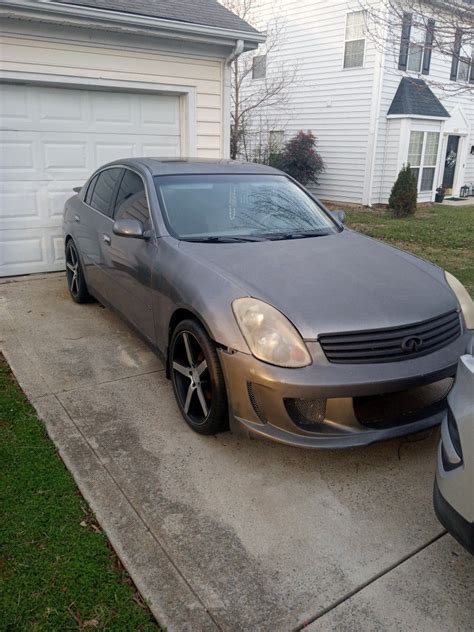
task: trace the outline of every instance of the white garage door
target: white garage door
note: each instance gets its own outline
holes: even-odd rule
[[[54,88],[44,86],[1,84],[0,101],[0,276],[60,270],[64,267],[61,225],[63,205],[66,199],[72,195],[72,188],[83,184],[94,169],[109,161],[130,156],[162,156],[180,157],[179,97],[154,94]]]

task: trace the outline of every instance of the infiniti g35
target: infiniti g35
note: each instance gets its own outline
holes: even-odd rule
[[[193,430],[208,435],[229,427],[284,443],[307,447],[336,447],[360,445],[429,428],[441,422],[458,361],[473,337],[474,311],[472,300],[459,281],[434,265],[344,227],[342,213],[332,213],[290,177],[270,167],[226,161],[173,160],[137,158],[112,163],[100,168],[64,207],[64,230],[68,286],[73,299],[80,304],[92,296],[121,314],[163,358],[181,414]]]

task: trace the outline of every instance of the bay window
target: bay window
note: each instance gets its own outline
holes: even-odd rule
[[[419,192],[431,192],[433,189],[434,179],[438,155],[439,141],[440,134],[436,132],[412,131],[410,136],[410,140],[408,154],[408,159],[412,172],[416,177]]]

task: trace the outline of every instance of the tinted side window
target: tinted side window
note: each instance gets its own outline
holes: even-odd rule
[[[99,175],[93,191],[90,204],[93,208],[109,216],[112,214],[111,203],[118,177],[122,173],[122,168],[113,168],[102,171]]]
[[[92,196],[96,182],[97,182],[98,176],[95,176],[91,181],[88,187],[84,200],[86,204],[90,205]]]
[[[146,224],[150,217],[145,188],[142,178],[137,174],[127,169],[123,178],[118,192],[114,215],[115,219],[136,219],[145,224]]]

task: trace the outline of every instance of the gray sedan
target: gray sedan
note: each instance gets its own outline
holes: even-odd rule
[[[193,430],[208,435],[227,428],[301,447],[336,447],[360,445],[429,428],[441,422],[459,358],[470,344],[474,328],[474,307],[468,293],[454,277],[428,262],[343,227],[343,213],[332,213],[290,177],[270,167],[226,161],[175,160],[134,158],[103,166],[65,204],[64,229],[68,285],[72,298],[80,304],[93,297],[117,311],[163,358],[182,416]]]

